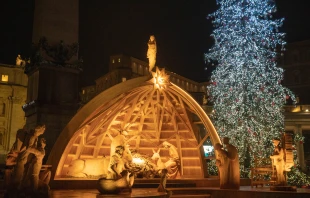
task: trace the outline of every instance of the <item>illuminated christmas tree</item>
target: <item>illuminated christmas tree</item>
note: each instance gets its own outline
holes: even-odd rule
[[[215,28],[211,36],[215,39],[215,43],[205,56],[207,60],[216,65],[216,68],[212,74],[211,79],[211,84],[208,88],[209,100],[213,101],[214,111],[212,116],[216,129],[221,137],[229,137],[232,144],[238,147],[240,158],[241,168],[247,158],[251,163],[255,157],[268,159],[273,150],[272,141],[275,138],[280,138],[281,134],[284,130],[284,122],[283,107],[288,99],[295,104],[295,98],[291,91],[281,85],[283,77],[283,70],[277,66],[276,60],[280,52],[284,50],[285,43],[284,39],[285,33],[278,33],[278,29],[282,24],[284,19],[272,19],[273,15],[276,11],[274,0],[217,0],[219,7],[217,11],[209,15],[212,19]]]

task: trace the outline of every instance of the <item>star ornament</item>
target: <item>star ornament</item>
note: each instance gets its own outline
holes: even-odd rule
[[[152,72],[154,87],[156,89],[161,89],[166,88],[167,85],[170,84],[169,77],[170,76],[165,73],[165,69],[159,70],[158,66],[157,68],[156,66],[156,72]]]

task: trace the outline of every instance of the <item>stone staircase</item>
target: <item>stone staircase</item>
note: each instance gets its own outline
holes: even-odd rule
[[[167,182],[166,187],[170,194],[170,196],[168,197],[175,198],[211,198],[211,194],[210,194],[205,190],[195,188],[197,187],[195,180],[167,180]],[[157,179],[147,179],[143,180],[139,180],[134,183],[133,188],[157,188],[159,185],[159,180]]]

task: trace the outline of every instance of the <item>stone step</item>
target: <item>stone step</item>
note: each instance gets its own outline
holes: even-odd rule
[[[211,195],[210,194],[198,195],[193,195],[189,194],[191,195],[171,195],[170,198],[211,198]]]
[[[196,187],[196,184],[194,183],[167,183],[166,186],[166,188],[191,188]],[[159,185],[159,183],[134,183],[133,188],[157,188]]]
[[[211,198],[210,190],[208,189],[190,188],[167,188],[167,190],[171,195],[172,198],[183,197],[193,197],[205,198],[203,197]]]

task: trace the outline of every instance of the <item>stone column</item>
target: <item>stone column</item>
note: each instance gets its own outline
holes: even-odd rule
[[[41,47],[39,53],[34,53],[41,56],[38,62],[32,62],[25,72],[28,76],[29,81],[28,88],[27,104],[24,108],[25,114],[27,118],[27,128],[34,128],[38,122],[46,125],[46,130],[43,136],[47,139],[46,154],[46,159],[54,144],[62,130],[76,113],[79,106],[79,95],[78,82],[80,70],[76,46],[77,42],[78,44],[79,21],[79,0],[35,0],[35,5],[33,25],[33,31],[32,40],[34,44],[38,44],[39,40],[44,36],[47,40],[47,44]]]
[[[79,1],[77,0],[43,0],[36,0],[35,3],[34,19],[33,24],[33,29],[32,42],[37,43],[42,36],[46,37],[51,45],[52,44],[59,43],[60,40],[62,40],[67,44],[71,44],[78,41],[79,19]]]

